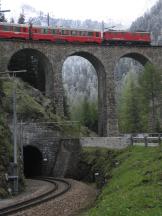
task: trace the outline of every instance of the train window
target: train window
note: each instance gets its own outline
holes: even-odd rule
[[[93,36],[93,32],[88,32],[88,36]]]
[[[51,32],[53,34],[57,34],[57,30],[56,29],[52,29]]]
[[[62,35],[68,35],[69,33],[69,31],[67,30],[62,30]]]
[[[10,31],[10,26],[3,26],[3,30],[6,31]]]
[[[13,29],[14,32],[20,32],[21,30],[21,28],[17,26],[14,26]]]
[[[76,35],[78,33],[75,31],[71,31],[71,35]]]
[[[86,31],[84,31],[84,36],[88,36],[88,32]]]
[[[99,32],[96,32],[96,37],[99,37]]]
[[[43,29],[43,33],[46,34],[48,34],[48,29]]]
[[[84,32],[82,30],[80,33],[81,36],[84,36]]]

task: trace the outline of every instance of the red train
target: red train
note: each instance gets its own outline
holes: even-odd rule
[[[4,23],[0,23],[0,38],[13,39],[35,40],[38,41],[49,41],[59,43],[80,43],[97,44],[102,45],[100,44],[113,45],[149,45],[151,44],[151,40],[150,33],[148,32],[137,32],[115,31],[106,31],[102,34],[100,31],[88,30],[82,29],[84,30],[72,29],[61,28],[47,27],[17,24]]]

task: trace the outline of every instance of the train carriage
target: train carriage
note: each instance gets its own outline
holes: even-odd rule
[[[103,33],[103,43],[111,45],[117,44],[115,45],[150,45],[151,41],[150,34],[149,32],[135,32],[117,31],[107,31]]]
[[[92,43],[101,44],[101,32],[97,31],[85,30],[69,29],[61,28],[41,27],[32,26],[32,39],[35,40],[48,41],[62,43],[68,42],[73,43]]]
[[[13,39],[25,39],[25,40],[29,39],[29,26],[27,25],[6,23],[1,23],[0,21],[0,38]]]

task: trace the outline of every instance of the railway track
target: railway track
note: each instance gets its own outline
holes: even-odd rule
[[[80,42],[74,43],[75,42],[71,43],[65,42],[60,43],[49,41],[34,40],[30,40],[16,39],[12,39],[0,38],[0,41],[7,41],[14,42],[18,42],[22,43],[21,42],[31,43],[48,44],[54,44],[58,46],[63,45],[69,46],[70,45],[77,46],[79,45],[86,46],[90,45],[88,46],[107,47],[132,47],[130,48],[135,47],[142,47],[146,48],[150,47],[153,48],[157,48],[162,47],[162,45],[137,45],[133,44],[127,45],[129,44],[125,45],[127,44],[124,45],[120,44],[114,45],[116,44],[112,45],[114,44],[109,45],[103,44],[98,44],[82,43],[78,43]]]
[[[36,180],[40,180],[49,182],[53,184],[53,187],[51,187],[51,190],[39,196],[32,198],[29,200],[24,201],[5,207],[0,209],[0,216],[12,215],[20,211],[22,211],[35,206],[51,200],[56,198],[62,195],[67,192],[71,188],[71,184],[67,181],[63,179],[54,178],[50,177],[44,177],[46,178],[41,177],[40,178],[36,178]]]

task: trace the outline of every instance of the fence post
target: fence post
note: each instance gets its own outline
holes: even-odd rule
[[[161,137],[159,133],[158,135],[158,139],[159,147],[161,142]]]
[[[144,141],[145,147],[148,147],[148,140],[146,135],[144,138]]]
[[[130,140],[130,145],[133,146],[133,135],[131,133]]]

